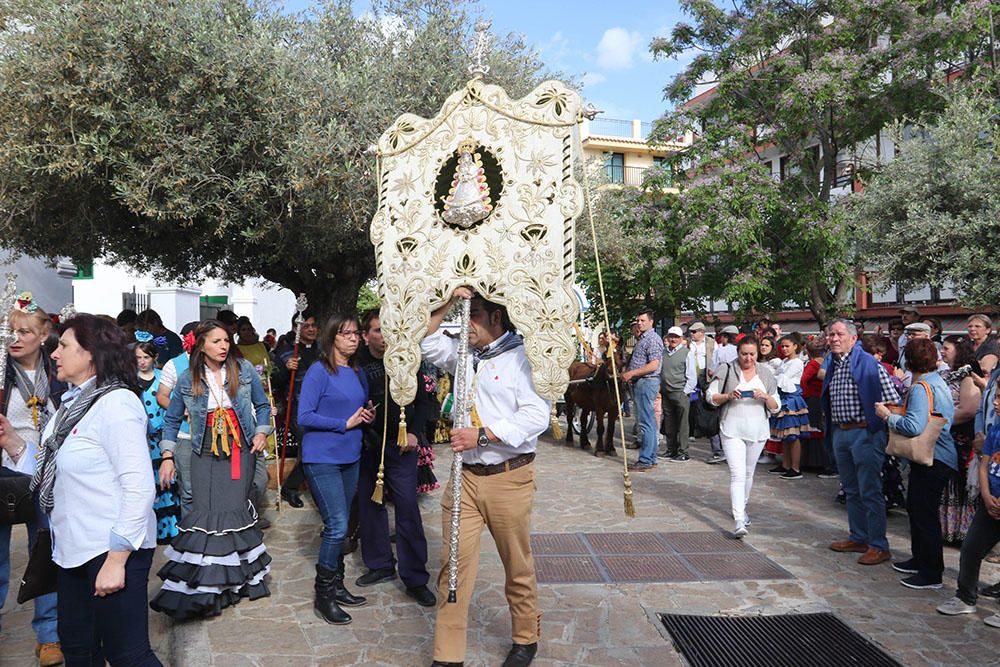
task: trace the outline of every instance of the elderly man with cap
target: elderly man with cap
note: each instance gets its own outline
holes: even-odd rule
[[[931,327],[924,322],[914,322],[907,325],[904,330],[904,335],[908,340],[931,339]],[[902,380],[904,386],[908,388],[912,381],[912,374],[907,367],[905,352],[905,348],[900,348],[899,366],[895,371],[895,375]],[[939,349],[938,354],[938,369],[942,370],[947,368],[947,364],[945,364],[941,358]]]
[[[696,386],[696,370],[694,360],[694,355],[684,343],[683,330],[677,326],[670,326],[664,338],[666,344],[660,372],[660,391],[662,399],[663,415],[661,431],[665,437],[665,451],[659,455],[671,462],[685,462],[690,459],[687,453],[689,432],[688,417],[690,397]]]
[[[903,307],[898,311],[904,325],[904,333],[897,339],[897,348],[901,355],[908,339],[906,328],[919,321],[920,317],[919,310],[914,306],[908,305]]]

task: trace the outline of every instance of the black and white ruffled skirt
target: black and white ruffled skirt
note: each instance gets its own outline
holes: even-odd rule
[[[215,457],[208,450],[192,455],[191,469],[193,506],[191,513],[179,522],[179,533],[164,552],[169,561],[157,572],[163,583],[161,590],[150,603],[151,608],[179,620],[190,618],[217,616],[227,607],[247,597],[252,600],[271,595],[265,580],[270,570],[271,558],[265,547],[261,530],[257,525],[257,512],[248,498],[253,480],[255,457],[244,444],[239,461],[239,479],[232,479],[235,472],[230,457]]]

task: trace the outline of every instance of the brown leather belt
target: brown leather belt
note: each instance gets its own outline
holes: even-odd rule
[[[835,424],[838,428],[846,430],[852,430],[866,428],[868,424],[864,421],[857,422],[839,423]]]
[[[522,467],[531,463],[535,457],[535,452],[522,454],[497,464],[485,465],[487,464],[463,464],[463,469],[477,476],[488,476],[507,472]]]

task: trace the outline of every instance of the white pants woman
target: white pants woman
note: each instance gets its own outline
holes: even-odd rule
[[[735,523],[734,537],[741,538],[747,534],[746,510],[757,460],[770,434],[769,415],[780,409],[780,399],[773,374],[766,365],[757,363],[758,342],[752,335],[740,340],[736,361],[718,370],[706,393],[706,401],[721,407],[720,424],[720,435],[730,474],[730,489],[732,512]]]

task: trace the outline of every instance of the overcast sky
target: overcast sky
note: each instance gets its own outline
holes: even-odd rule
[[[613,2],[589,0],[555,2],[551,0],[481,0],[475,7],[483,17],[493,19],[493,34],[522,33],[529,44],[537,48],[543,60],[550,68],[574,75],[583,83],[585,100],[604,110],[604,118],[652,120],[661,116],[669,104],[663,100],[663,89],[685,63],[676,61],[653,61],[648,48],[652,37],[668,35],[674,24],[685,19],[675,1],[634,0],[630,2]],[[285,0],[285,7],[294,12],[313,4],[310,0]],[[368,3],[359,0],[355,4],[361,12]]]

